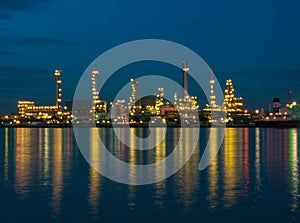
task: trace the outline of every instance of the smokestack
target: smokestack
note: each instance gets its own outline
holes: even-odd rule
[[[189,70],[188,65],[188,61],[184,60],[183,63],[183,69],[182,67],[183,73],[183,81],[184,95],[185,97],[188,96],[188,74]]]
[[[60,78],[61,76],[62,71],[60,70],[55,70],[56,84],[56,105],[58,112],[61,112],[62,110],[61,104],[62,100],[62,91],[61,86],[60,86],[62,82]]]

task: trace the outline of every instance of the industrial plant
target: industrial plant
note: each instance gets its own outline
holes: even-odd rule
[[[251,112],[244,108],[244,102],[242,97],[237,97],[232,80],[226,80],[223,103],[218,105],[215,93],[215,76],[213,66],[211,70],[209,103],[202,109],[200,109],[197,96],[189,96],[188,82],[189,70],[188,61],[183,61],[182,68],[182,78],[183,98],[178,98],[178,92],[174,92],[173,103],[164,99],[165,89],[161,87],[157,89],[157,94],[141,98],[139,96],[139,84],[138,79],[131,78],[131,94],[129,98],[119,99],[114,102],[109,103],[101,98],[97,89],[97,79],[100,74],[98,68],[94,65],[91,75],[91,101],[82,100],[75,102],[81,104],[85,111],[75,110],[72,111],[73,104],[73,100],[66,100],[64,106],[62,104],[62,90],[61,86],[62,82],[61,78],[62,70],[55,70],[54,74],[56,82],[55,89],[55,104],[51,105],[36,105],[35,101],[23,100],[18,100],[18,113],[5,115],[1,119],[1,126],[72,126],[72,123],[84,123],[88,124],[93,123],[98,126],[107,126],[128,124],[132,126],[147,126],[151,122],[165,124],[169,126],[179,126],[183,123],[192,126],[196,124],[203,126],[210,126],[213,122],[220,121],[232,126],[246,125],[250,126],[259,121],[260,124],[265,121],[279,119],[283,113],[283,119],[290,120],[294,120],[298,119],[300,111],[299,107],[295,101],[290,101],[286,106],[282,107],[278,98],[274,99],[273,108],[265,114],[264,109]],[[212,112],[225,112],[226,117],[216,121],[212,116]]]

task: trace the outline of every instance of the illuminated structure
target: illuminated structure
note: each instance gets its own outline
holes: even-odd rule
[[[36,106],[34,102],[32,101],[18,101],[18,112],[21,120],[24,121],[37,122],[56,123],[60,123],[63,119],[63,115],[61,103],[62,101],[62,91],[61,86],[62,82],[60,78],[62,72],[59,70],[55,70],[56,84],[56,104],[54,105]]]
[[[215,109],[217,107],[216,102],[216,96],[214,94],[214,86],[215,82],[214,77],[214,69],[212,66],[211,73],[210,88],[210,107],[211,109]]]
[[[197,97],[195,96],[190,96],[192,97],[187,97],[183,99],[180,98],[178,102],[177,101],[178,106],[178,110],[182,112],[187,111],[198,110],[199,106],[197,102]]]
[[[287,110],[290,111],[293,120],[300,120],[300,104],[297,103],[293,98],[293,92],[291,89],[288,93],[288,103],[286,105]]]
[[[300,104],[297,104],[296,102],[292,103],[295,104],[291,107],[292,113],[292,119],[295,120],[300,120]]]
[[[129,122],[128,117],[128,110],[126,105],[126,101],[124,100],[118,100],[114,103],[111,102],[111,115],[112,123],[123,124],[127,124]]]
[[[133,79],[132,77],[131,82],[131,97],[129,99],[129,105],[132,106],[135,104],[137,98],[138,92],[138,81],[137,79]]]
[[[223,105],[218,105],[216,101],[215,90],[214,88],[215,84],[215,78],[214,67],[211,67],[211,78],[209,82],[210,84],[210,90],[209,103],[205,105],[207,106],[202,110],[201,114],[202,122],[203,123],[207,124],[212,123],[220,122],[224,122],[227,121],[223,119],[221,113],[222,115],[223,109],[224,111]],[[214,117],[212,116],[212,112],[215,112]],[[218,116],[219,112],[221,117]]]
[[[226,87],[224,97],[224,105],[227,113],[238,112],[242,112],[243,106],[243,101],[242,97],[236,98],[234,94],[234,88],[231,80],[226,80]]]
[[[34,117],[38,119],[42,119],[47,120],[52,119],[53,116],[57,114],[57,107],[55,106],[35,106],[34,102],[32,101],[18,101],[18,112],[21,118],[25,118]]]
[[[164,97],[164,89],[162,88],[158,88],[159,93],[154,96],[156,97],[150,96],[144,97],[137,100],[138,85],[138,81],[134,79],[131,79],[132,87],[132,94],[129,100],[128,106],[130,107],[130,114],[131,116],[135,116],[160,115],[161,111],[161,108],[164,104],[163,99],[164,101],[163,95]]]
[[[92,91],[93,107],[93,111],[95,111],[96,107],[96,105],[100,102],[98,90],[97,92],[97,86],[96,79],[99,74],[99,72],[96,66],[94,66],[94,68],[92,72]]]
[[[106,113],[107,109],[107,103],[105,100],[101,100],[99,96],[99,92],[97,90],[97,77],[99,76],[99,72],[97,68],[97,66],[94,66],[92,73],[92,109],[92,113],[96,114],[95,115],[95,118],[98,118],[100,112],[101,113]]]
[[[27,117],[32,115],[26,112],[29,111],[33,110],[34,104],[34,102],[32,101],[18,101],[18,114],[19,114],[21,118],[27,118]]]
[[[275,98],[274,97],[272,107],[270,102],[269,107],[269,112],[265,115],[262,111],[260,115],[259,112],[260,111],[255,112],[258,113],[259,115],[258,116],[254,117],[258,120],[264,122],[256,122],[256,124],[265,123],[269,121],[285,121],[300,120],[300,111],[299,106],[296,101],[294,101],[290,100],[291,94],[290,96],[290,91],[289,93],[289,103],[286,104],[286,106],[282,106],[281,101],[280,103],[280,98]]]
[[[155,106],[156,114],[159,115],[160,115],[161,111],[161,108],[164,104],[163,100],[164,98],[163,99],[164,95],[164,88],[158,88],[158,91],[160,93],[156,95]]]
[[[138,80],[136,79],[130,78],[131,84],[131,94],[128,100],[128,101],[127,105],[125,99],[120,99],[114,102],[111,102],[111,115],[112,123],[123,124],[129,123],[128,116],[128,114],[130,114],[131,120],[129,121],[133,122],[133,117],[140,117],[141,115],[145,115],[145,113],[142,107],[141,102],[142,104],[142,99],[138,99]]]
[[[56,84],[56,101],[57,115],[60,116],[62,115],[62,108],[61,104],[62,100],[62,93],[61,84],[62,82],[60,78],[61,76],[62,71],[60,70],[55,70]]]
[[[188,61],[184,60],[186,61],[183,61],[183,68],[182,66],[183,74],[183,84],[184,92],[184,96],[188,96],[188,74],[189,70],[188,65]]]
[[[281,106],[280,99],[278,98],[274,98],[273,101],[273,108],[272,112],[274,113],[278,113],[281,112]]]
[[[202,123],[213,123],[218,122],[232,124],[244,124],[249,122],[250,113],[246,110],[243,110],[243,100],[241,97],[237,98],[234,93],[234,88],[231,80],[226,80],[226,86],[224,96],[224,101],[223,105],[218,105],[216,102],[216,98],[214,90],[215,80],[214,73],[214,69],[212,66],[212,70],[210,84],[210,101],[202,111],[201,113]],[[226,119],[222,118],[222,112],[226,112]],[[216,112],[213,118],[212,116],[212,112]],[[220,117],[217,115],[220,114]]]
[[[234,92],[234,88],[231,80],[229,79],[230,80],[226,80],[226,86],[224,96],[224,108],[226,112],[227,117],[226,121],[227,123],[236,122],[236,123],[240,122],[244,122],[243,117],[249,116],[249,114],[247,110],[243,111],[243,101],[242,97],[236,98]]]
[[[178,102],[178,95],[175,91],[173,98],[174,96],[174,106],[177,106]]]
[[[180,118],[184,119],[185,124],[186,123],[190,123],[191,124],[196,122],[198,117],[195,116],[195,114],[198,114],[199,104],[198,106],[197,97],[195,96],[187,96],[183,99],[180,98],[178,102],[177,103],[177,107]]]
[[[142,105],[141,107],[140,102],[140,100],[137,100],[138,96],[138,80],[136,79],[131,78],[131,95],[129,99],[128,107],[130,107],[130,113],[133,115],[137,113],[141,112]]]
[[[184,91],[183,98],[178,98],[177,93],[174,94],[174,105],[177,109],[179,114],[182,119],[186,119],[183,121],[187,123],[192,123],[197,120],[196,119],[195,112],[198,112],[199,107],[197,101],[197,97],[195,96],[189,96],[188,89],[188,71],[189,73],[188,61],[184,60],[183,63],[182,67],[183,75],[183,85]]]

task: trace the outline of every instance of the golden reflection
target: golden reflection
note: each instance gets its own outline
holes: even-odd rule
[[[165,159],[166,157],[166,137],[164,137],[162,141],[158,144],[154,150],[155,150],[155,163],[159,162]],[[160,167],[155,169],[155,173],[156,179],[160,179],[164,178],[161,176],[165,176],[166,172],[166,166],[164,161],[163,165],[157,167]],[[162,130],[164,129],[159,128],[155,129],[155,143],[156,145],[161,138],[161,134],[162,134],[166,131]]]
[[[207,199],[209,203],[209,207],[210,209],[214,209],[218,206],[219,202],[218,190],[219,182],[219,175],[218,164],[219,160],[218,156],[214,155],[217,154],[218,148],[216,143],[210,143],[209,151],[207,159],[212,160],[209,166],[208,167],[208,189],[209,195],[208,193]],[[218,135],[218,129],[216,128],[210,128],[210,134],[211,140],[217,142],[219,136]],[[215,156],[214,160],[211,156]]]
[[[244,174],[243,172],[244,178],[244,196],[247,197],[249,196],[249,189],[250,179],[249,162],[249,130],[248,128],[244,128],[244,169]]]
[[[34,179],[36,170],[32,167],[38,166],[36,162],[38,157],[37,157],[35,145],[34,145],[36,129],[26,128],[16,128],[16,141],[15,146],[16,144],[15,153],[15,189],[16,193],[25,198],[27,195],[28,197]]]
[[[130,137],[130,144],[128,145],[132,146],[128,148],[129,152],[128,163],[133,165],[130,165],[129,168],[129,177],[128,175],[129,183],[133,185],[136,180],[135,172],[134,169],[134,165],[137,165],[137,153],[139,152],[136,150],[141,148],[139,147],[144,145],[138,145],[135,138],[137,133],[137,131],[142,131],[142,129],[141,128],[137,129],[133,128],[130,128],[130,132],[128,137]],[[143,155],[142,157],[143,152],[139,153],[139,158],[142,159]],[[131,190],[132,194],[130,195],[134,196],[133,190],[132,192]],[[139,135],[141,135],[140,133]]]
[[[108,148],[110,149],[114,148],[114,143],[116,140],[114,133],[114,129],[112,128],[108,128],[110,129],[105,129],[105,133],[103,137],[107,138],[106,137],[107,134],[110,138],[109,140],[106,140],[106,144],[110,143],[109,144]]]
[[[135,202],[136,196],[136,186],[130,185],[128,185],[128,204],[127,202],[128,207],[132,210],[135,210],[136,206],[136,200]]]
[[[48,180],[50,177],[50,157],[49,152],[50,154],[49,145],[49,129],[47,128],[45,128],[43,132],[42,138],[44,139],[40,144],[40,150],[43,151],[44,151],[43,158],[44,162],[43,163],[43,170],[44,179]]]
[[[260,148],[260,135],[261,133],[260,128],[256,128],[255,131],[255,177],[256,183],[255,185],[256,191],[260,191],[262,186],[261,173],[261,165]]]
[[[158,208],[163,208],[165,204],[165,199],[164,197],[166,193],[166,180],[165,180],[155,183],[155,203]],[[161,142],[161,143],[156,146],[155,151],[155,163],[159,162],[165,159],[166,157],[166,137],[164,137]],[[166,163],[164,162],[162,166],[157,166],[155,170],[155,178],[158,179],[162,179],[162,177],[166,175]],[[157,144],[161,139],[161,135],[165,133],[164,129],[160,128],[156,128],[154,131],[155,137],[155,144]]]
[[[38,171],[39,177],[43,176],[44,175],[43,170],[43,165],[44,167],[43,160],[43,133],[44,129],[43,128],[39,128],[38,131],[37,138],[36,138],[38,150],[38,167],[39,165]]]
[[[175,192],[175,196],[178,197],[179,202],[183,205],[184,209],[184,213],[189,213],[191,210],[191,205],[197,202],[196,190],[199,186],[199,174],[198,165],[200,160],[199,149],[199,145],[198,145],[190,159],[179,172],[174,175],[174,183],[176,186]],[[181,162],[183,162],[184,158],[195,148],[191,148],[192,141],[197,139],[191,137],[194,133],[191,132],[196,130],[192,128],[183,128],[179,129],[174,129],[174,137],[173,142],[177,143],[179,135],[182,130],[182,143],[179,144],[178,151],[175,152],[179,153],[175,156]]]
[[[62,141],[63,143],[62,134],[62,128],[57,128],[59,129],[50,129],[53,134],[53,148],[52,146],[53,153],[52,178],[52,198],[51,203],[53,210],[53,214],[56,216],[60,214],[61,210],[61,205],[63,188],[64,184],[63,179],[63,146]]]
[[[117,135],[113,133],[114,137],[113,143],[114,141],[114,145],[111,149],[113,150],[111,151],[114,155],[115,156],[121,160],[125,160],[124,148],[125,148],[124,144],[122,142],[123,138],[124,140],[127,135],[128,138],[128,133],[126,128],[116,128],[113,130],[117,132]],[[120,139],[118,137],[119,135]]]
[[[242,157],[243,149],[243,129],[237,128],[227,128],[225,133],[224,144],[224,186],[224,196],[223,198],[225,207],[229,208],[236,203],[237,194],[237,190],[238,185],[241,180],[240,178],[242,175],[241,171],[243,167],[243,155]]]
[[[90,131],[90,163],[91,165],[89,169],[89,194],[88,201],[92,209],[94,214],[98,214],[99,210],[98,209],[99,205],[100,189],[100,179],[101,179],[100,175],[97,171],[97,170],[93,168],[99,166],[100,158],[100,154],[98,137],[100,137],[97,128],[91,128]],[[103,137],[102,140],[105,145],[105,137]],[[104,131],[103,129],[99,129],[99,131],[103,130]]]
[[[130,136],[129,134],[130,140],[130,145],[132,145],[132,147],[128,148],[129,150],[129,159],[128,163],[133,164],[137,164],[136,156],[136,152],[137,146],[135,138],[137,129],[135,128],[130,128]],[[136,206],[135,200],[136,196],[136,187],[129,184],[128,189],[129,189],[128,198],[129,200],[127,205],[132,209],[134,210]],[[128,178],[130,183],[134,183],[135,181],[135,177],[132,173],[134,172],[132,165],[130,165],[129,170],[129,178]],[[143,157],[143,153],[140,153],[138,157],[139,157],[139,161],[142,162]]]
[[[298,187],[299,183],[299,173],[298,148],[298,130],[296,129],[290,129],[289,132],[289,154],[290,178],[290,188],[292,196],[291,207],[291,209],[292,213],[296,212],[298,208],[299,204],[299,191]]]
[[[7,128],[5,128],[5,153],[4,168],[4,181],[8,181],[8,175],[9,159],[9,141],[8,143],[9,139],[9,131],[8,133],[9,129]]]
[[[63,152],[65,159],[65,167],[64,165],[65,172],[64,170],[65,175],[65,179],[68,180],[71,174],[71,151],[72,141],[71,128],[65,128],[67,129],[63,129],[63,144],[65,149],[64,150],[64,154]]]

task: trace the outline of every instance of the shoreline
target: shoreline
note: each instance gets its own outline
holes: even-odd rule
[[[44,125],[0,125],[0,128],[73,128],[73,125],[51,125],[48,124]],[[300,126],[295,127],[295,126],[290,127],[288,126],[274,126],[270,125],[262,126],[257,126],[253,124],[230,124],[225,126],[227,127],[225,128],[275,128],[279,129],[294,128],[300,128]],[[199,125],[201,126],[193,125],[188,126],[174,125],[160,125],[156,126],[150,126],[153,128],[161,128],[166,126],[168,128],[214,128],[214,127],[207,125]],[[90,127],[93,128],[127,128],[128,126],[129,125],[121,124],[116,124],[114,125],[98,125],[94,126],[90,125],[78,125],[75,127],[82,128]],[[130,128],[149,128],[149,125],[144,124],[142,125],[130,125],[129,124]],[[226,127],[224,126],[219,126],[221,127]]]

